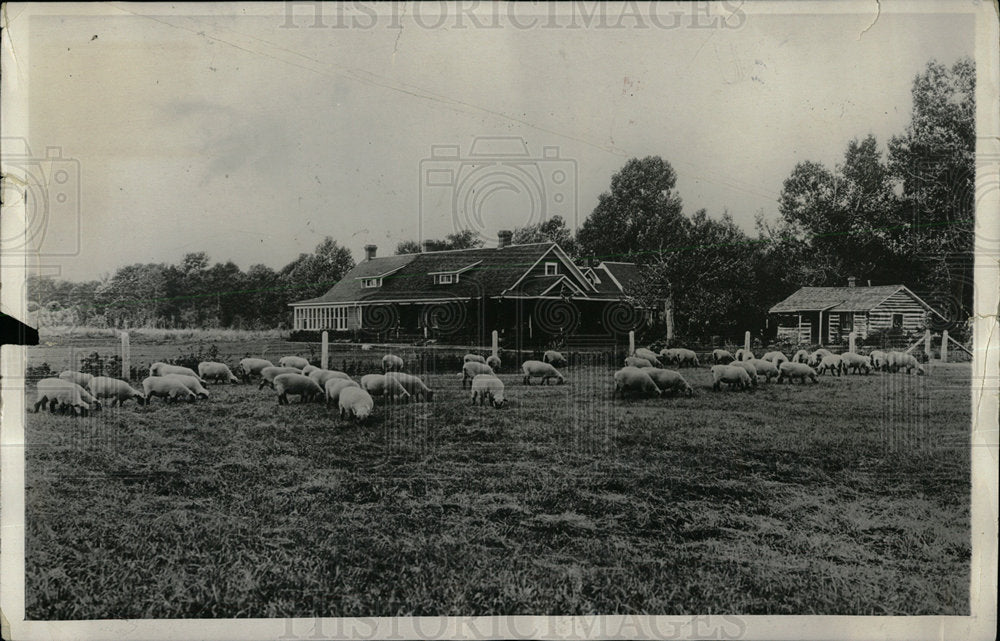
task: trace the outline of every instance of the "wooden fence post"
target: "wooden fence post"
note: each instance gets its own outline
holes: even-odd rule
[[[942,333],[940,355],[942,363],[946,363],[948,356],[948,341],[949,339],[948,332],[945,328]]]
[[[122,354],[121,359],[122,374],[121,372],[122,379],[127,381],[131,379],[130,356],[130,341],[128,331],[122,331],[120,334]]]
[[[744,347],[745,351],[749,352],[751,345],[751,335],[750,331],[746,331],[744,339]]]
[[[324,330],[321,334],[321,369],[328,369],[329,357],[329,338],[328,331]]]
[[[499,349],[498,340],[498,331],[493,329],[492,334],[492,356],[498,356],[498,347]]]
[[[849,335],[849,351],[852,353],[856,353],[856,340],[857,336],[856,332],[851,332]]]
[[[629,351],[628,355],[630,356],[635,353],[635,335],[634,330],[629,330]]]
[[[926,328],[924,339],[924,349],[928,359],[928,364],[932,359],[932,343],[931,330]]]

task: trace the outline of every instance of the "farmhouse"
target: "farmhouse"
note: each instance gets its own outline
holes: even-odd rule
[[[777,336],[798,343],[824,344],[845,341],[852,331],[861,339],[873,332],[899,328],[908,334],[923,329],[928,313],[943,317],[904,285],[856,286],[855,278],[849,278],[847,287],[802,287],[787,298],[773,306],[768,312],[777,327]]]
[[[377,258],[375,245],[366,245],[366,257],[323,296],[292,303],[295,329],[370,333],[399,338],[418,337],[465,337],[486,340],[493,330],[531,340],[577,333],[619,335],[652,320],[652,310],[634,308],[628,301],[626,286],[640,276],[635,264],[606,262],[578,265],[554,242],[512,245],[512,231],[500,231],[496,248],[431,251]]]

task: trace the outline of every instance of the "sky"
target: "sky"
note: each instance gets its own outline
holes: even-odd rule
[[[322,5],[318,28],[315,7],[304,2],[287,18],[288,5],[123,5],[88,8],[92,16],[73,6],[13,23],[14,47],[22,52],[15,71],[29,118],[26,136],[32,158],[58,147],[58,166],[70,170],[69,200],[57,205],[53,189],[42,226],[40,271],[71,280],[92,279],[134,262],[179,262],[185,252],[206,251],[213,262],[231,260],[244,269],[258,262],[278,269],[331,235],[360,259],[368,242],[389,255],[400,240],[442,237],[461,228],[473,228],[491,245],[498,232],[560,214],[576,227],[592,210],[628,158],[659,154],[673,166],[686,213],[705,208],[712,217],[727,211],[751,233],[757,212],[773,221],[782,184],[797,163],[808,159],[835,166],[852,138],[874,134],[882,147],[909,122],[911,81],[932,58],[948,64],[975,51],[970,15],[893,12],[872,2],[818,15],[793,3],[779,5],[784,14],[758,13],[732,2],[710,10],[732,21],[694,28],[710,18],[689,7],[660,8],[660,25],[623,17],[618,5],[599,4],[594,18],[544,5],[516,9],[514,21],[482,12],[478,25],[454,6],[434,3],[439,14],[397,2],[375,19],[368,4]]]

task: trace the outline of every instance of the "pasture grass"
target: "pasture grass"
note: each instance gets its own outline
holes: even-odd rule
[[[344,422],[320,404],[278,406],[274,392],[251,385],[213,386],[208,401],[107,409],[86,418],[27,414],[26,609],[29,619],[554,614],[967,614],[970,571],[969,366],[936,365],[930,377],[890,375],[823,377],[820,385],[762,385],[756,392],[711,391],[708,368],[682,370],[695,389],[694,398],[610,400],[611,368],[568,368],[569,385],[525,387],[515,373],[502,374],[510,401],[504,410],[473,406],[454,374],[429,376],[435,402],[394,406],[379,403],[367,424]]]

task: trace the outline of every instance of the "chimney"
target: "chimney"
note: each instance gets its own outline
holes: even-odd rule
[[[373,244],[368,244],[364,246],[365,252],[365,257],[368,262],[376,257],[377,246]]]
[[[421,242],[422,252],[427,253],[433,250],[431,249],[433,241],[431,240],[424,240]]]
[[[511,245],[512,241],[512,237],[513,233],[509,230],[500,230],[498,233],[498,244],[497,248],[502,249],[506,247]]]
[[[848,287],[853,288],[856,286],[856,278],[852,276],[853,277],[848,277]]]

